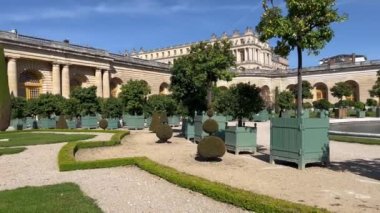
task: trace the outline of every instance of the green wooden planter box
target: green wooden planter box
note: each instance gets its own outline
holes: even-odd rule
[[[194,138],[194,122],[191,120],[193,119],[185,118],[183,119],[182,120],[182,133],[187,140]]]
[[[205,112],[203,112],[202,115],[195,115],[194,122],[194,140],[199,142],[200,141],[206,136],[207,136],[210,135],[203,131],[203,127],[202,126],[204,121],[205,121],[209,118]],[[215,135],[219,137],[224,140],[225,129],[227,120],[225,116],[216,114],[211,118],[214,119],[218,124],[218,131]]]
[[[263,110],[253,116],[253,120],[256,122],[264,122],[268,120],[269,120],[269,114],[267,110]]]
[[[35,119],[31,117],[26,117],[26,128],[32,128],[33,126],[34,121],[35,123]]]
[[[318,111],[318,118],[328,118],[329,116],[329,112],[325,110],[320,110],[322,111]]]
[[[147,117],[146,119],[146,123],[145,127],[149,128],[151,124],[152,120],[152,117]]]
[[[11,125],[14,129],[18,130],[22,130],[26,128],[26,119],[24,118],[15,118],[17,119],[12,119],[10,125],[11,123],[10,127]]]
[[[365,116],[365,111],[363,111],[357,110],[356,113],[356,117],[359,118],[364,118]]]
[[[98,126],[98,118],[95,116],[83,116],[81,119],[81,127],[86,129],[90,129],[97,128]]]
[[[180,124],[180,117],[178,116],[169,116],[168,119],[168,125],[171,126],[179,126]]]
[[[256,148],[257,128],[255,127],[241,127],[234,126],[226,128],[225,133],[225,141],[226,149],[235,153],[235,154],[239,154],[239,152],[245,151],[254,153],[256,152]]]
[[[108,124],[107,130],[108,129],[118,129],[119,127],[119,119],[117,118],[109,118],[108,120],[107,118]]]
[[[328,136],[329,122],[329,118],[274,118],[271,120],[270,141],[270,163],[274,164],[274,160],[282,160],[297,163],[299,169],[304,169],[307,163],[322,162],[326,164],[329,163],[329,141]]]
[[[77,123],[75,119],[73,120],[66,119],[66,122],[69,129],[76,129],[77,125]]]
[[[380,117],[380,107],[377,107],[376,110],[376,117]]]
[[[38,128],[43,129],[52,129],[56,128],[56,121],[54,117],[54,119],[44,118],[40,118],[37,123],[38,124]]]
[[[125,124],[128,128],[129,129],[144,129],[145,122],[144,115],[130,115],[128,114],[123,116],[123,121],[124,119]]]

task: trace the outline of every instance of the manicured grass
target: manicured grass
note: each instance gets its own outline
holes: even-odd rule
[[[24,147],[18,147],[16,148],[0,148],[0,156],[2,155],[6,155],[19,153],[27,149]]]
[[[359,137],[345,136],[335,135],[330,135],[328,139],[340,142],[357,143],[369,145],[380,145],[380,139],[373,138]]]
[[[20,131],[21,132],[10,132],[0,133],[0,139],[9,139],[9,141],[4,141],[0,142],[0,147],[24,146],[31,145],[44,144],[48,144],[64,142],[69,142],[82,140],[94,138],[95,136],[96,135],[74,134],[66,134],[44,133],[33,133],[29,131],[24,132]]]
[[[119,144],[121,139],[128,133],[121,132],[114,135],[111,141],[86,143],[80,142],[68,143],[59,151],[58,162],[60,171],[65,171],[86,169],[105,168],[131,165],[139,167],[139,168],[179,186],[197,192],[201,193],[215,200],[231,204],[241,208],[257,212],[327,212],[327,210],[308,206],[270,197],[252,192],[232,187],[221,183],[215,182],[199,177],[178,171],[170,167],[159,164],[145,157],[139,157],[119,158],[103,160],[89,161],[75,161],[75,154],[79,149],[106,146],[111,146]]]
[[[83,194],[78,185],[71,183],[63,183],[63,184],[43,186],[41,187],[25,187],[12,190],[0,191],[0,212],[37,212],[41,213],[45,212],[48,213],[52,212],[56,213],[73,212],[86,212],[90,213],[102,212],[100,208],[95,204],[94,200]]]

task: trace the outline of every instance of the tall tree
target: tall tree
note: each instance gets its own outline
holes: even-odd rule
[[[232,79],[233,75],[228,69],[235,66],[235,58],[230,50],[232,44],[226,40],[218,41],[212,44],[204,42],[201,42],[192,46],[189,55],[180,58],[175,61],[171,71],[172,71],[171,84],[171,90],[173,93],[173,97],[183,102],[184,105],[188,106],[190,114],[194,108],[199,108],[188,102],[193,101],[203,102],[199,98],[204,97],[205,93],[207,94],[207,105],[211,105],[212,97],[212,86],[219,80],[224,80],[228,81]],[[194,103],[198,105],[202,103]]]
[[[146,103],[147,95],[150,94],[151,90],[149,86],[146,81],[142,80],[129,80],[128,82],[121,87],[121,93],[120,91],[119,97],[122,101],[126,111],[130,114],[132,115],[136,114],[138,115],[142,115],[143,113],[144,104]]]
[[[266,41],[272,38],[278,38],[276,46],[274,50],[275,53],[282,56],[288,56],[291,50],[296,49],[298,58],[298,72],[297,70],[298,81],[297,116],[301,118],[302,104],[302,54],[304,50],[309,50],[309,54],[313,54],[317,55],[322,48],[333,38],[334,33],[330,26],[331,23],[340,22],[346,19],[346,16],[339,15],[337,9],[334,8],[335,4],[335,0],[285,0],[287,10],[287,14],[283,15],[280,7],[273,5],[273,1],[269,0],[263,0],[263,4],[264,12],[256,29],[259,35],[260,41]],[[268,1],[271,2],[269,6]]]
[[[312,92],[311,91],[313,87],[311,85],[309,81],[303,80],[302,83],[302,99],[308,99],[313,98]],[[296,86],[292,87],[290,88],[292,89],[290,89],[293,94],[295,98],[298,98],[298,87]]]
[[[95,86],[90,86],[92,87],[84,88],[78,87],[72,90],[70,94],[70,98],[72,98],[78,100],[80,104],[79,107],[79,111],[81,115],[94,115],[98,112],[100,111],[100,106],[99,101],[96,95],[96,91],[97,87]]]
[[[5,63],[4,50],[1,46],[0,48],[0,131],[4,131],[8,128],[10,124],[11,112],[11,102],[8,83],[7,71]]]
[[[380,105],[380,70],[378,70],[377,73],[377,80],[373,86],[371,90],[369,90],[370,96],[373,97],[378,97],[379,99],[378,104],[379,102],[379,107]]]
[[[333,96],[340,99],[340,103],[342,101],[344,96],[351,96],[352,94],[352,88],[345,82],[337,82],[331,89],[332,96]]]

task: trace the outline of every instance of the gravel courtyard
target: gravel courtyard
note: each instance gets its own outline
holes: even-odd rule
[[[78,184],[83,192],[96,200],[100,208],[105,212],[245,212],[236,207],[215,201],[198,193],[193,192],[176,186],[162,179],[147,173],[135,167],[125,167],[76,171],[68,172],[59,172],[57,162],[57,155],[64,143],[57,144],[28,146],[24,152],[17,154],[0,156],[0,190],[12,189],[25,186],[38,186],[54,184],[65,182],[73,182]],[[96,134],[98,135],[95,139],[109,140],[112,134]]]
[[[269,122],[258,123],[258,138],[259,152],[253,155],[249,154],[243,154],[236,156],[230,153],[226,154],[221,162],[201,162],[196,160],[196,145],[178,136],[173,137],[168,144],[156,143],[157,139],[155,135],[146,131],[132,131],[130,135],[125,138],[121,146],[81,150],[76,154],[77,160],[89,160],[136,156],[146,156],[155,161],[188,173],[244,189],[295,202],[322,207],[338,212],[380,212],[380,146],[373,146],[335,142],[330,142],[331,158],[332,164],[327,168],[316,165],[308,166],[306,170],[302,171],[296,169],[295,165],[272,165],[268,163],[269,131]]]

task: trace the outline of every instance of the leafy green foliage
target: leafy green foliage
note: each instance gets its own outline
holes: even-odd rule
[[[143,109],[146,102],[146,96],[152,91],[146,81],[142,80],[129,80],[128,82],[121,87],[121,93],[120,91],[119,98],[121,99],[126,111],[127,112],[132,115],[142,115],[143,113]]]
[[[70,118],[70,119],[79,115],[80,113],[81,104],[79,100],[75,98],[69,98],[64,101],[63,106],[62,113]]]
[[[366,105],[369,106],[377,106],[377,102],[378,103],[376,100],[372,99],[367,99],[366,101]]]
[[[350,100],[341,100],[337,102],[337,104],[336,102],[334,106],[338,108],[343,107],[343,108],[350,107],[354,106],[354,101]]]
[[[302,80],[301,72],[302,68],[302,52],[308,49],[308,53],[317,55],[322,48],[333,38],[334,33],[330,25],[331,23],[344,21],[347,18],[338,14],[337,9],[334,8],[335,4],[335,0],[310,0],[306,1],[290,0],[285,0],[287,14],[283,16],[283,12],[280,7],[276,6],[269,7],[268,0],[263,0],[263,4],[264,12],[259,23],[256,28],[260,41],[266,41],[273,38],[278,38],[277,43],[274,49],[275,53],[281,56],[288,56],[291,51],[295,49],[297,50],[298,62],[298,84],[301,88]],[[297,108],[298,116],[301,116],[302,104],[302,97],[297,96]]]
[[[0,131],[4,131],[8,128],[10,124],[11,112],[11,101],[9,88],[8,83],[8,78],[6,66],[5,63],[4,50],[0,45]]]
[[[278,102],[279,107],[283,110],[289,110],[294,108],[294,96],[292,92],[288,91],[281,91],[283,92],[279,93]]]
[[[307,102],[303,103],[303,108],[305,109],[309,109],[313,107],[313,106],[310,102]]]
[[[119,118],[122,116],[123,112],[123,105],[120,99],[114,98],[110,97],[112,98],[104,99],[101,102],[101,108],[102,116],[105,118]]]
[[[313,103],[314,108],[322,110],[326,110],[328,111],[332,106],[332,105],[328,100],[324,99],[319,99],[321,100],[315,101]]]
[[[377,97],[379,98],[379,102],[378,102],[380,105],[380,70],[378,71],[377,72],[377,76],[378,76],[376,81],[371,90],[369,90],[370,96],[373,97]]]
[[[29,115],[39,115],[43,117],[48,117],[49,119],[52,114],[59,115],[61,114],[63,109],[64,109],[64,105],[65,99],[60,95],[54,95],[50,93],[45,93],[47,94],[42,94],[37,98],[28,100],[27,103],[27,110],[26,114]]]
[[[312,92],[311,91],[313,88],[309,81],[302,81],[302,99],[309,99],[313,98]],[[290,90],[292,92],[295,98],[299,97],[298,96],[298,88],[296,84],[293,88],[292,86]]]
[[[12,118],[23,118],[26,116],[27,108],[26,110],[27,104],[27,102],[25,98],[21,97],[14,97],[12,94],[11,98],[11,102]]]
[[[212,96],[211,93],[212,85],[216,83],[219,80],[224,80],[228,81],[232,79],[233,75],[228,69],[235,66],[235,58],[230,50],[232,44],[226,40],[222,41],[219,41],[212,44],[201,42],[191,47],[190,54],[176,59],[171,70],[172,74],[171,81],[171,90],[174,98],[188,108],[189,116],[193,116],[195,111],[205,111],[207,108],[207,104],[204,97],[208,94],[208,101],[210,105]]]
[[[365,110],[365,104],[363,102],[357,101],[359,102],[355,102],[354,105],[355,109],[357,109],[363,111]]]
[[[344,96],[351,96],[353,91],[352,92],[352,88],[345,82],[338,82],[331,88],[332,96],[333,96],[340,99],[341,101]]]
[[[79,101],[79,113],[84,116],[85,115],[94,115],[98,112],[100,111],[100,106],[99,101],[96,95],[96,86],[90,86],[92,87],[85,88],[77,87],[71,91],[70,97]]]
[[[165,111],[169,117],[170,116],[175,115],[178,108],[177,102],[173,99],[171,95],[165,95],[159,94],[157,95],[153,95],[149,96],[147,103],[145,106],[145,110],[146,114],[151,115],[152,115],[153,112],[157,111],[161,111],[161,112]]]
[[[214,98],[213,109],[217,112],[222,114],[226,116],[229,115],[231,115],[231,110],[233,107],[233,102],[231,101],[232,95],[231,91],[228,88],[227,90],[223,90],[216,93],[215,94]]]
[[[240,83],[236,85],[232,85],[229,89],[225,91],[219,96],[215,102],[215,109],[222,110],[225,114],[230,115],[239,120],[239,124],[243,118],[247,118],[252,119],[254,114],[258,113],[260,111],[264,108],[264,102],[260,94],[260,89],[254,83],[253,85],[244,83]]]

